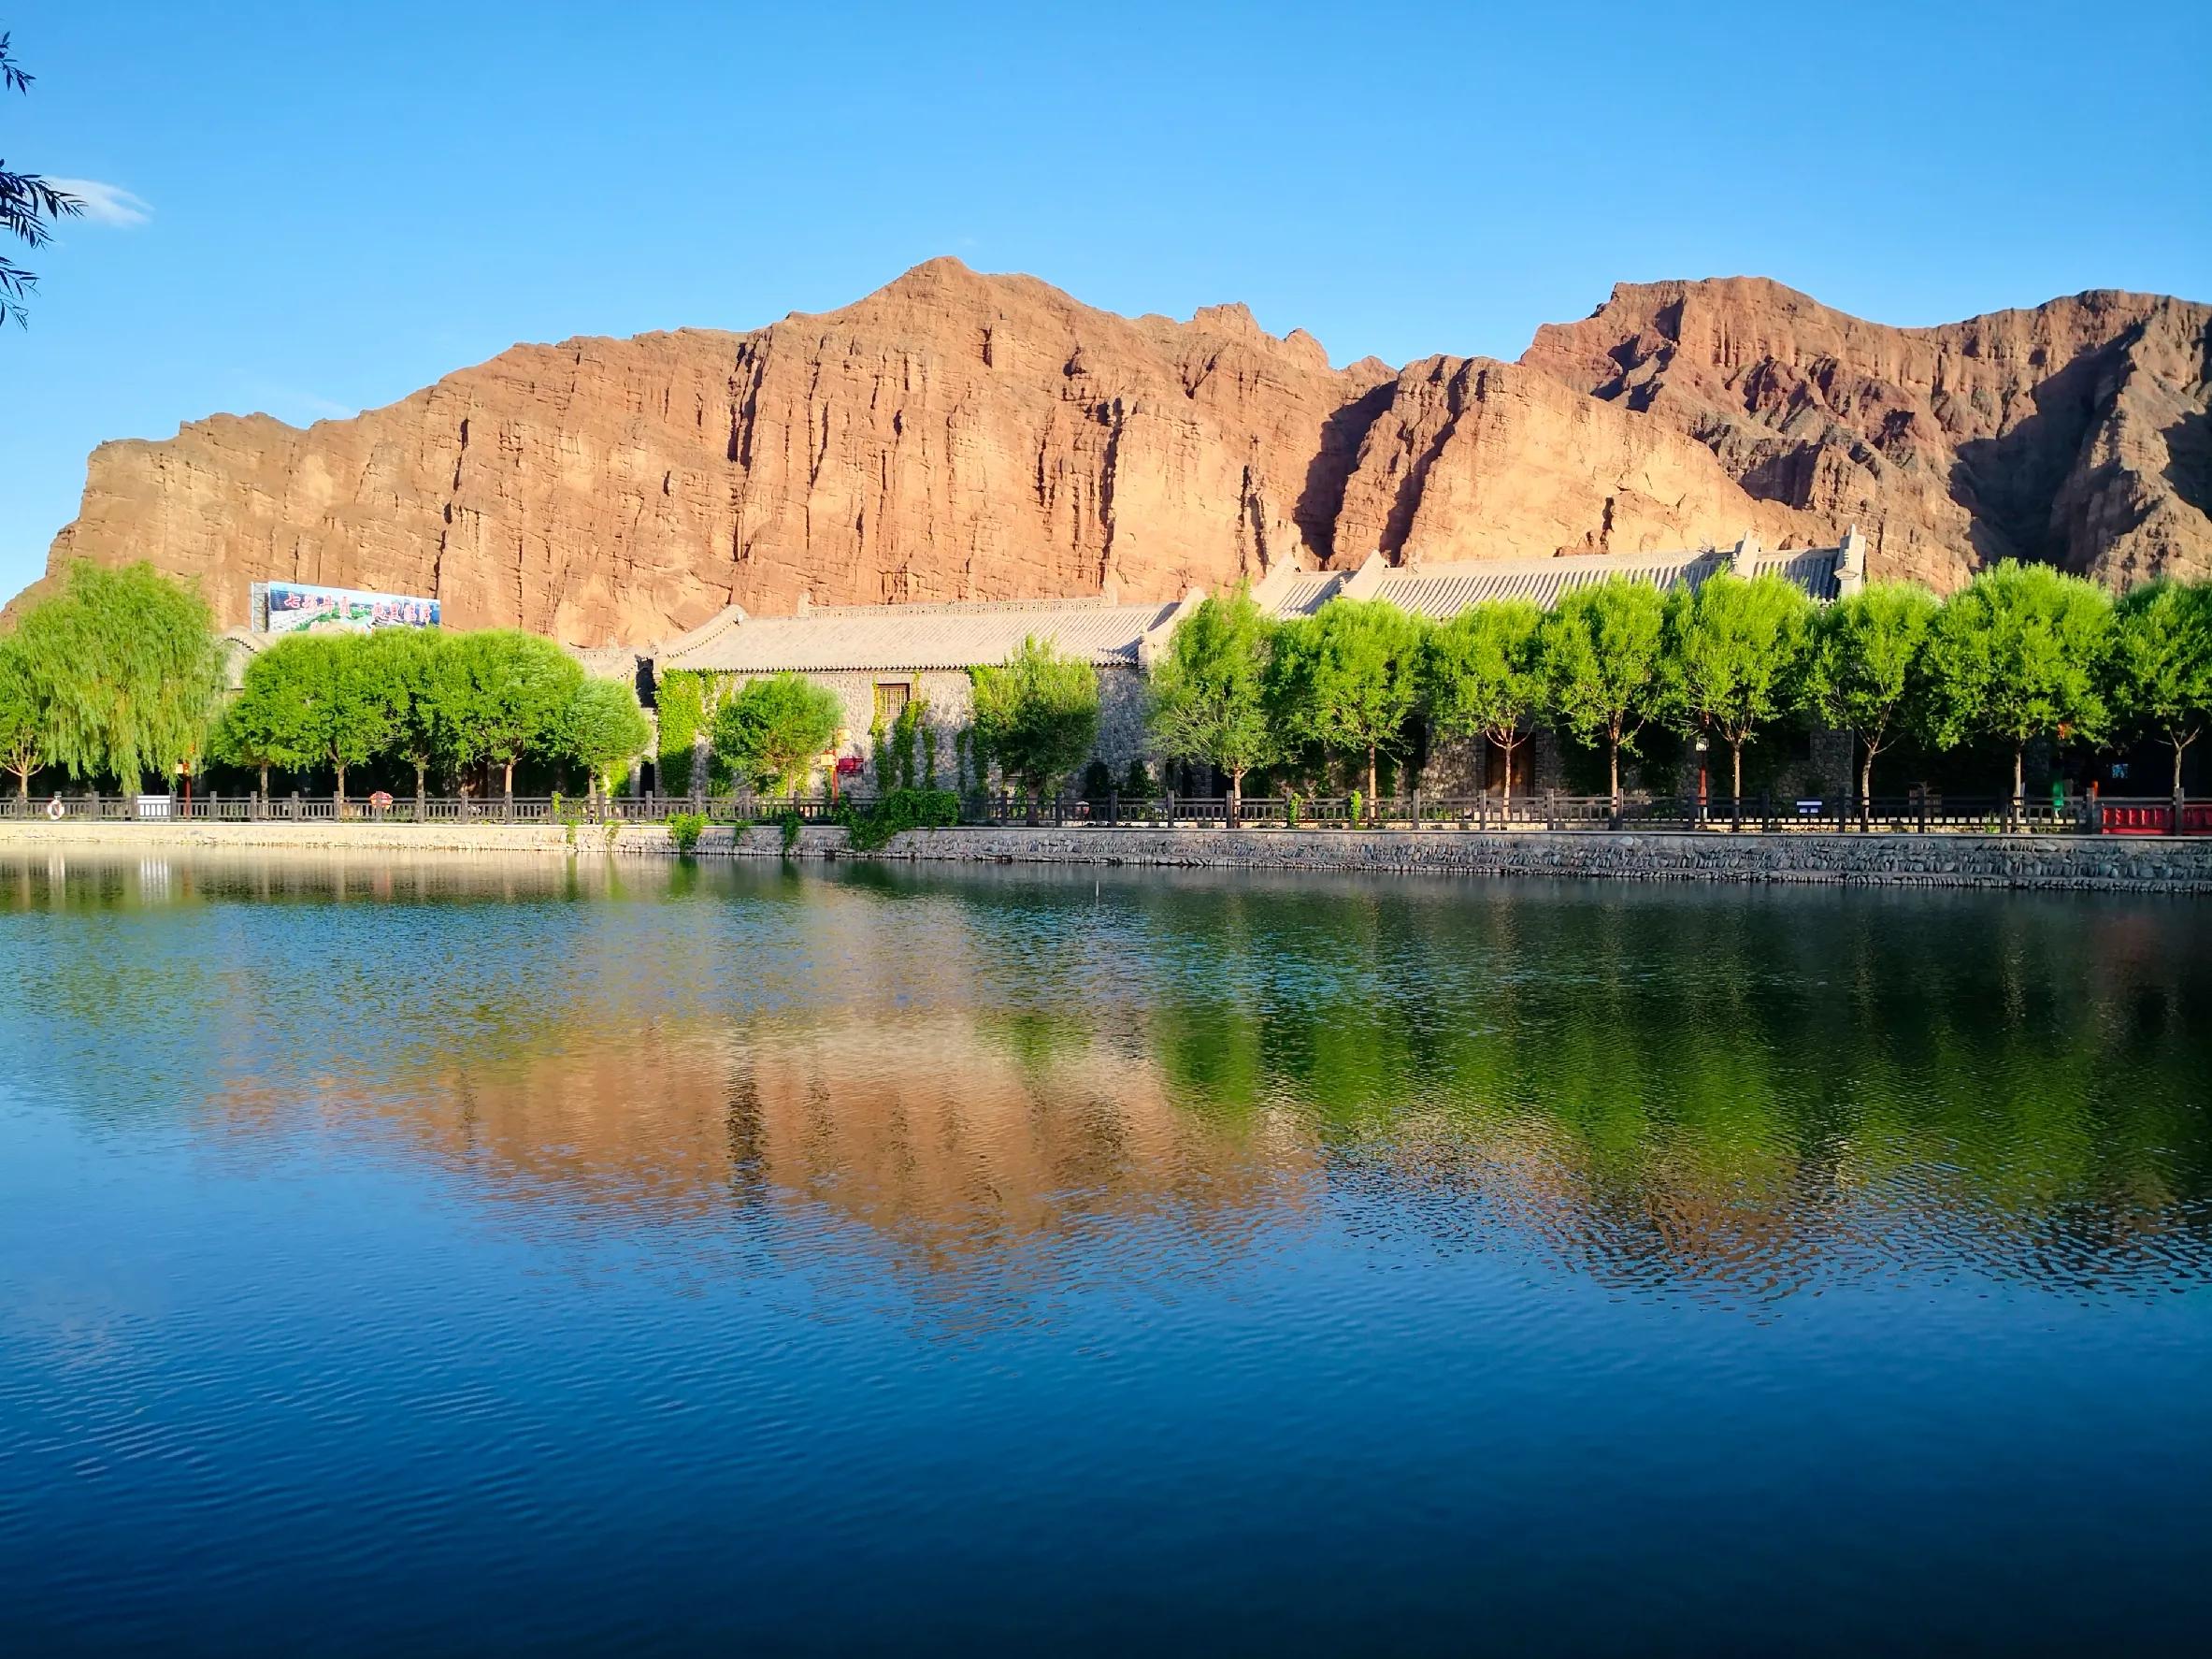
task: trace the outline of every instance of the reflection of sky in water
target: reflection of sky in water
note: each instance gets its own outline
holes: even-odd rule
[[[965,1569],[935,1539],[958,1512],[970,1565],[1033,1575],[981,1620],[986,1629],[1125,1571],[1125,1602],[1202,1630],[1269,1583],[1264,1552],[1180,1558],[1227,1515],[1278,1552],[1329,1546],[1352,1579],[1307,1585],[1292,1641],[1357,1642],[1361,1593],[1432,1639],[1464,1580],[1507,1627],[1607,1550],[1650,1605],[1756,1639],[1803,1572],[1838,1642],[1874,1637],[1862,1574],[1964,1597],[1959,1634],[2067,1628],[2011,1582],[2038,1559],[2136,1593],[2133,1630],[2162,1631],[2212,1450],[2201,1383],[2212,1339],[2212,974],[2196,905],[2130,899],[850,869],[608,862],[0,858],[0,1584],[50,1531],[65,1570],[32,1610],[51,1619],[100,1584],[102,1550],[147,1550],[108,1633],[235,1581],[264,1596],[303,1549],[383,1637],[408,1613],[505,1604],[528,1630],[637,1635],[649,1606],[691,1607],[700,1631],[789,1638],[781,1616],[716,1603],[701,1539],[754,1551],[733,1580],[813,1586],[829,1560],[873,1563],[892,1602],[854,1607],[826,1588],[812,1629],[862,1641],[925,1631]],[[659,1544],[657,1579],[635,1537],[602,1561],[559,1516],[595,1502]],[[1999,1501],[2067,1511],[2001,1558]],[[1579,1606],[1544,1633],[1614,1643],[1631,1628]],[[2096,1444],[2061,1430],[2124,1388],[2131,1411]],[[369,1591],[379,1565],[431,1579],[390,1606]],[[1832,1557],[1813,1569],[1769,1523],[1777,1512]],[[564,1559],[599,1610],[543,1587]],[[224,1569],[191,1543],[195,1517],[235,1558]],[[1041,1555],[1033,1532],[1073,1529],[1084,1548]],[[311,1522],[334,1490],[359,1507]]]

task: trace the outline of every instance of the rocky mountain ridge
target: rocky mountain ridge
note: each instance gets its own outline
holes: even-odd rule
[[[646,643],[697,623],[732,599],[770,614],[797,603],[1048,596],[1101,591],[1164,597],[1297,559],[1350,564],[1376,548],[1401,561],[1646,549],[1731,541],[1748,528],[1773,546],[1831,541],[1854,521],[1870,536],[1872,571],[1955,584],[1980,560],[2018,554],[2119,582],[2157,572],[2212,573],[2212,307],[2101,292],[1928,330],[1870,325],[1760,279],[1622,286],[1587,320],[1543,328],[1518,364],[1435,356],[1396,371],[1372,359],[1336,369],[1310,335],[1269,336],[1242,306],[1206,307],[1186,322],[1101,312],[1030,277],[981,275],[940,258],[847,308],[741,333],[698,330],[519,346],[383,408],[301,430],[262,415],[194,421],[166,441],[121,440],[94,450],[79,516],[54,540],[49,562],[139,558],[202,582],[227,624],[243,621],[251,582],[277,578],[439,597],[449,626],[524,625],[580,644]]]
[[[1616,286],[1609,301],[1581,324],[1543,326],[1521,361],[1584,393],[1654,417],[1702,443],[1752,495],[1829,519],[1856,518],[1871,531],[1875,565],[1950,585],[1977,563],[2010,557],[2045,561],[2119,585],[2161,572],[2212,574],[2212,308],[2162,296],[2100,291],[1932,328],[1892,328],[1850,317],[1764,279]]]

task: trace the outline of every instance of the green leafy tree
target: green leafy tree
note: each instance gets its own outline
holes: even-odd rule
[[[1545,622],[1541,637],[1545,708],[1558,725],[1586,743],[1605,743],[1609,752],[1609,792],[1616,801],[1620,796],[1620,755],[1634,750],[1636,734],[1662,707],[1661,666],[1666,602],[1656,588],[1629,577],[1617,576],[1565,594]]]
[[[464,765],[482,764],[502,769],[502,794],[511,798],[513,766],[526,753],[556,750],[562,716],[584,676],[581,665],[551,640],[516,630],[498,629],[455,635],[452,703],[456,761]]]
[[[1858,792],[1862,804],[1872,797],[1872,772],[1875,759],[1900,734],[1928,636],[1941,604],[1930,589],[1910,581],[1874,584],[1817,613],[1808,635],[1803,685],[1805,704],[1830,728],[1853,733],[1859,748]]]
[[[974,742],[1037,802],[1088,758],[1096,743],[1099,719],[1099,687],[1097,671],[1089,662],[1063,656],[1048,643],[1030,637],[1001,665],[971,668]]]
[[[1813,606],[1803,591],[1776,573],[1747,579],[1721,570],[1693,589],[1682,584],[1666,597],[1660,664],[1661,696],[1669,714],[1684,734],[1716,731],[1731,750],[1731,797],[1743,797],[1742,753],[1762,728],[1784,715],[1799,702],[1803,643]]]
[[[1203,762],[1220,769],[1229,779],[1230,819],[1235,821],[1247,772],[1271,763],[1280,754],[1275,719],[1268,698],[1268,677],[1277,628],[1241,584],[1228,594],[1210,596],[1174,630],[1168,651],[1150,674],[1148,722],[1156,749],[1172,758]]]
[[[433,769],[453,771],[466,748],[462,730],[469,716],[470,682],[462,669],[460,639],[430,628],[390,627],[370,633],[370,664],[391,713],[389,752],[409,762],[415,774],[415,793],[419,801],[427,793],[427,778]]]
[[[1980,573],[1945,603],[1931,628],[1923,658],[1926,734],[1941,747],[1978,739],[2004,743],[2013,752],[2013,796],[2024,793],[2024,746],[2038,737],[2068,734],[2097,742],[2109,726],[2109,709],[2100,683],[2112,615],[2111,600],[2102,588],[2043,566],[2027,566],[2007,560]]]
[[[0,228],[35,250],[50,243],[53,221],[82,214],[82,203],[40,175],[11,172],[0,165]],[[0,256],[0,318],[11,318],[20,325],[28,324],[24,301],[36,285],[34,273]],[[27,94],[35,76],[24,70],[11,53],[9,35],[0,32],[0,88]]]
[[[12,636],[0,637],[0,766],[18,778],[19,795],[27,803],[30,779],[45,763],[45,710],[22,647]]]
[[[2133,727],[2157,731],[2173,749],[2172,793],[2180,797],[2185,754],[2212,718],[2212,583],[2184,584],[2163,578],[2128,592],[2116,604],[2107,674],[2118,715]]]
[[[44,711],[48,759],[79,779],[113,777],[126,792],[138,788],[150,772],[166,779],[177,764],[198,753],[223,686],[223,666],[211,613],[197,592],[165,577],[144,562],[115,570],[79,561],[69,568],[62,591],[29,609],[16,633],[35,694]]]
[[[751,679],[716,707],[711,726],[713,751],[759,791],[797,795],[823,751],[834,741],[843,716],[840,702],[832,691],[793,671]]]
[[[647,749],[653,733],[631,685],[625,683],[587,677],[577,689],[564,716],[564,752],[586,769],[594,797],[603,786],[611,793],[613,774]]]
[[[267,799],[271,768],[295,769],[313,764],[319,757],[319,746],[313,726],[315,683],[321,675],[320,640],[294,635],[275,642],[248,664],[240,688],[219,717],[210,747],[214,757],[225,763],[257,770],[261,797]]]
[[[1429,634],[1424,665],[1424,696],[1431,723],[1442,736],[1478,736],[1496,745],[1504,755],[1503,803],[1510,815],[1513,752],[1528,735],[1529,722],[1542,706],[1544,689],[1542,650],[1543,610],[1530,600],[1509,599],[1472,606]]]
[[[1420,703],[1424,629],[1417,620],[1386,600],[1337,601],[1280,629],[1270,676],[1271,700],[1286,735],[1332,751],[1365,757],[1366,802],[1375,801],[1378,756],[1402,757],[1408,748],[1407,729]]]
[[[334,771],[334,799],[342,810],[348,770],[373,761],[390,749],[397,725],[393,686],[384,674],[371,636],[344,633],[309,637],[299,642],[311,649],[309,690],[310,731],[316,758]]]

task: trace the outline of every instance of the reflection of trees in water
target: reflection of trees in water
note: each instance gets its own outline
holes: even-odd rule
[[[2212,1267],[2205,1123],[2206,969],[2169,909],[2025,901],[1959,904],[1918,896],[1700,894],[1692,904],[1640,894],[1452,906],[1408,901],[1366,956],[1367,929],[1305,930],[1288,914],[1242,994],[1165,1003],[1156,1017],[1162,1062],[1191,1092],[1269,1090],[1304,1111],[1338,1176],[1461,1197],[1465,1215],[1413,1206],[1446,1235],[1508,1226],[1621,1283],[1702,1276],[1747,1291],[1888,1266],[1962,1266],[2062,1282],[2195,1278]]]
[[[34,1003],[90,1029],[163,1030],[201,1075],[225,1078],[232,1114],[283,1124],[300,1088],[343,1120],[466,1171],[530,1227],[594,1230],[648,1220],[708,1239],[740,1222],[752,1248],[860,1249],[955,1300],[1071,1272],[1200,1271],[1325,1205],[1358,1205],[1361,1222],[1450,1245],[1536,1249],[1611,1284],[1702,1286],[1745,1299],[1869,1273],[1980,1271],[2064,1286],[2199,1283],[2212,1268],[2212,974],[2187,905],[2019,897],[1033,874],[954,880],[874,867],[828,878],[787,869],[548,860],[374,868],[180,860],[155,888],[126,866],[82,863],[61,878],[0,860],[6,909],[178,917],[175,949],[51,953],[28,981]],[[336,1019],[336,1042],[286,1073],[286,1045]]]

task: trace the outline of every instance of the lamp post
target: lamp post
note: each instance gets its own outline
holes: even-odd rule
[[[1702,731],[1694,738],[1694,748],[1698,757],[1698,821],[1701,827],[1705,823],[1708,782],[1707,772],[1707,759],[1709,749],[1709,739]]]

